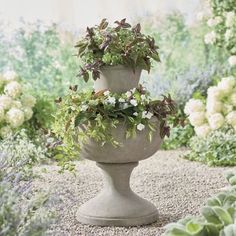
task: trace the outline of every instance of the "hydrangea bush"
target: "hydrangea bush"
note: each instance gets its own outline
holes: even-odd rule
[[[208,88],[206,101],[199,99],[190,99],[186,104],[184,111],[189,117],[190,122],[194,127],[197,136],[205,138],[210,132],[218,129],[227,124],[232,126],[236,132],[236,77],[230,76],[221,79],[216,86],[213,86]]]
[[[208,44],[217,45],[217,46],[226,48],[230,55],[228,59],[228,61],[231,66],[235,66],[236,64],[236,2],[232,0],[226,1],[211,0],[211,4],[212,16],[208,19],[207,23],[208,25],[211,29],[211,31],[206,34],[205,37],[205,43]]]
[[[33,112],[32,108],[33,108],[37,100],[32,96],[28,94],[23,92],[23,88],[18,80],[19,80],[15,72],[11,71],[7,71],[6,73],[0,76],[0,137],[4,138],[10,134],[19,127],[23,125],[23,123],[31,119]]]

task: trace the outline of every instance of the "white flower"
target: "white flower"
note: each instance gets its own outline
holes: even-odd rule
[[[236,106],[236,92],[235,92],[233,93],[232,93],[229,99],[230,103],[235,106]]]
[[[218,16],[214,18],[211,18],[207,21],[207,25],[210,27],[212,27],[222,22],[222,18]]]
[[[217,87],[221,90],[221,93],[225,95],[231,93],[232,90],[236,83],[236,79],[232,76],[228,76],[230,77],[222,78],[222,80],[218,83]]]
[[[228,63],[229,61],[230,66],[232,66],[232,67],[236,65],[236,55],[232,55],[234,56],[230,56],[228,59]]]
[[[150,118],[154,115],[150,112],[144,111],[142,113],[142,118],[152,119]]]
[[[130,90],[132,93],[135,93],[136,89],[137,88],[134,88]]]
[[[229,113],[226,117],[226,119],[227,123],[233,126],[236,126],[236,111],[233,111]]]
[[[130,102],[131,105],[136,106],[138,105],[137,101],[135,99],[131,99]]]
[[[110,93],[110,91],[105,91],[104,94],[106,96],[108,96]]]
[[[4,91],[5,93],[11,97],[16,98],[21,94],[22,90],[21,86],[17,81],[13,81],[9,83],[5,86]]]
[[[205,106],[201,100],[197,99],[190,99],[186,104],[184,110],[185,114],[188,115],[189,115],[194,112],[198,112],[205,111]]]
[[[227,12],[226,15],[226,23],[225,23],[227,27],[232,27],[234,22],[235,13],[232,11],[231,12]]]
[[[140,131],[141,131],[146,127],[144,125],[140,123],[140,124],[137,125],[137,129]]]
[[[123,106],[123,110],[124,109],[128,108],[128,103],[125,103],[121,106]]]
[[[33,112],[32,108],[28,107],[24,107],[23,109],[24,115],[25,120],[28,120],[32,118]]]
[[[134,116],[138,116],[138,113],[136,112],[133,113]]]
[[[36,105],[36,101],[35,97],[34,97],[30,95],[22,95],[21,98],[21,102],[23,106],[28,107],[34,107],[35,103]]]
[[[11,106],[12,102],[12,98],[6,95],[1,95],[0,98],[0,107],[2,107],[4,109],[9,109]]]
[[[1,106],[0,108],[0,122],[3,121],[4,117],[4,110]]]
[[[121,98],[120,97],[118,101],[121,103],[124,103],[125,101],[125,99]]]
[[[229,41],[229,40],[232,36],[232,30],[231,29],[227,29],[225,35],[225,40],[228,41]]]
[[[211,114],[217,113],[222,111],[223,107],[223,104],[220,102],[216,100],[212,99],[209,99],[208,97],[207,101],[206,108],[208,115]]]
[[[222,95],[222,93],[220,89],[216,86],[211,86],[213,87],[209,87],[207,91],[208,99],[219,99]]]
[[[144,101],[146,100],[146,97],[143,93],[141,96],[141,100]]]
[[[116,98],[114,97],[109,96],[106,101],[107,104],[114,105],[116,104]]]
[[[193,112],[195,113],[191,113],[189,117],[189,119],[190,123],[194,126],[199,126],[203,124],[205,122],[206,116],[205,112]]]
[[[5,81],[9,82],[12,81],[17,80],[17,74],[13,71],[9,71],[5,72],[3,76],[5,80]]]
[[[20,108],[18,109],[22,108],[22,105],[20,101],[13,101],[11,105],[12,108]]]
[[[219,128],[223,125],[225,121],[223,115],[220,113],[216,113],[208,117],[209,124],[212,130],[215,130]]]
[[[125,94],[128,98],[132,96],[132,93],[129,91],[128,90]]]
[[[225,103],[223,105],[223,113],[226,114],[230,113],[233,109],[233,105]]]
[[[12,134],[12,130],[11,130],[10,126],[5,126],[1,128],[0,131],[0,135],[2,138],[6,138]]]
[[[194,129],[197,135],[197,136],[205,138],[211,131],[211,129],[209,125],[208,124],[204,124],[202,125],[194,128]]]
[[[11,108],[6,114],[6,120],[10,125],[11,127],[16,128],[22,125],[24,121],[24,112],[19,109],[15,108]]]
[[[81,111],[86,111],[88,109],[88,105],[82,105],[81,107]]]
[[[212,32],[207,33],[204,38],[205,43],[208,44],[214,44],[216,41],[216,37],[217,39],[216,34],[213,30]]]

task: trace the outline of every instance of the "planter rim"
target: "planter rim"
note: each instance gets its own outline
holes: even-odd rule
[[[105,65],[100,68],[101,71],[105,70],[109,70],[111,69],[115,70],[128,69],[133,69],[132,67],[124,65]],[[143,70],[139,67],[135,67],[135,70]]]

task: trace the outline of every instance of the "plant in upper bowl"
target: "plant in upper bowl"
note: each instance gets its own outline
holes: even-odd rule
[[[151,60],[160,61],[158,52],[158,48],[155,44],[155,40],[151,36],[147,36],[141,33],[141,28],[140,23],[133,27],[124,19],[120,21],[115,21],[115,26],[111,28],[105,18],[103,19],[100,24],[90,28],[87,26],[87,33],[85,37],[78,41],[76,45],[78,49],[78,57],[81,58],[84,64],[81,68],[80,74],[87,82],[89,78],[89,73],[90,71],[94,80],[100,77],[100,69],[105,66],[110,66],[123,65],[127,67],[131,67],[134,71],[137,68],[147,70],[149,73],[151,66]]]

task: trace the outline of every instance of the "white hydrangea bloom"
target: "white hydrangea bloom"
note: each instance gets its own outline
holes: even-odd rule
[[[2,138],[6,138],[12,134],[12,130],[10,126],[3,126],[0,130],[0,135]]]
[[[210,115],[208,119],[209,124],[211,129],[214,130],[218,129],[218,128],[222,127],[223,123],[224,125],[225,120],[222,114],[220,113],[217,113]]]
[[[31,95],[29,95],[25,94],[21,96],[21,102],[23,106],[28,107],[34,107],[34,106],[36,103],[36,98]]]
[[[114,97],[109,96],[105,101],[107,104],[114,105],[116,104],[116,98]]]
[[[227,29],[225,35],[225,40],[228,41],[229,41],[233,34],[232,35],[232,30],[231,29]]]
[[[146,127],[144,125],[140,123],[140,124],[137,125],[137,129],[140,131],[141,131]]]
[[[22,108],[22,103],[19,101],[13,101],[11,105],[12,108],[18,108],[18,109]]]
[[[31,119],[33,115],[33,111],[32,108],[28,107],[24,107],[23,109],[24,115],[25,120],[30,120]]]
[[[136,106],[138,105],[137,100],[133,99],[131,99],[130,102],[131,105]]]
[[[4,108],[5,109],[9,109],[10,108],[13,101],[12,98],[6,95],[1,95],[0,98],[0,107]]]
[[[207,136],[211,131],[211,129],[209,125],[208,124],[204,124],[202,125],[194,128],[194,129],[197,135],[198,136],[203,138],[207,137]]]
[[[125,101],[125,99],[123,98],[119,98],[119,100],[117,100],[121,103],[124,103]]]
[[[217,86],[221,91],[222,94],[226,95],[232,92],[233,89],[236,83],[236,81],[235,77],[232,76],[228,76],[230,77],[222,78],[222,79],[218,84]]]
[[[222,94],[221,90],[216,86],[211,86],[213,87],[209,87],[207,91],[208,99],[217,99],[221,98]]]
[[[205,111],[205,106],[201,100],[197,99],[190,99],[186,104],[184,110],[184,111],[186,115],[189,115],[194,112],[200,112]]]
[[[218,16],[214,18],[211,18],[207,21],[207,25],[210,27],[216,26],[218,24],[222,22],[222,18],[219,16]]]
[[[189,122],[190,120],[191,125],[195,126],[199,126],[203,124],[204,123],[205,123],[206,116],[205,112],[193,112],[195,113],[191,113],[189,117]]]
[[[230,66],[232,66],[232,67],[236,65],[236,55],[233,55],[228,58],[228,63],[229,61]]]
[[[207,101],[206,108],[208,114],[212,114],[216,113],[221,112],[223,108],[223,104],[221,102],[214,99],[209,99],[208,97]]]
[[[24,112],[22,110],[15,108],[11,108],[6,114],[6,120],[10,125],[11,127],[16,128],[22,125],[24,121]]]
[[[0,122],[4,120],[4,111],[3,107],[0,107]]]
[[[229,99],[230,103],[234,106],[236,106],[236,92],[235,92],[233,93],[232,93]]]
[[[6,72],[5,72],[3,76],[5,81],[7,81],[8,82],[17,80],[17,74],[13,71],[8,71]]]
[[[226,103],[224,103],[223,106],[223,110],[222,110],[224,114],[227,114],[231,112],[231,110],[232,112],[234,108],[233,105]]]
[[[233,126],[236,126],[236,111],[233,111],[229,113],[226,117],[226,119],[227,123]]]
[[[204,38],[205,43],[208,44],[214,44],[216,41],[217,37],[215,32],[213,31],[208,33],[207,33]]]
[[[232,27],[234,23],[235,15],[235,14],[232,10],[231,12],[227,12],[226,15],[226,22],[225,23],[227,27]]]
[[[4,91],[5,93],[11,97],[16,98],[21,94],[22,90],[22,88],[20,84],[16,81],[13,81],[9,83],[5,86]]]

